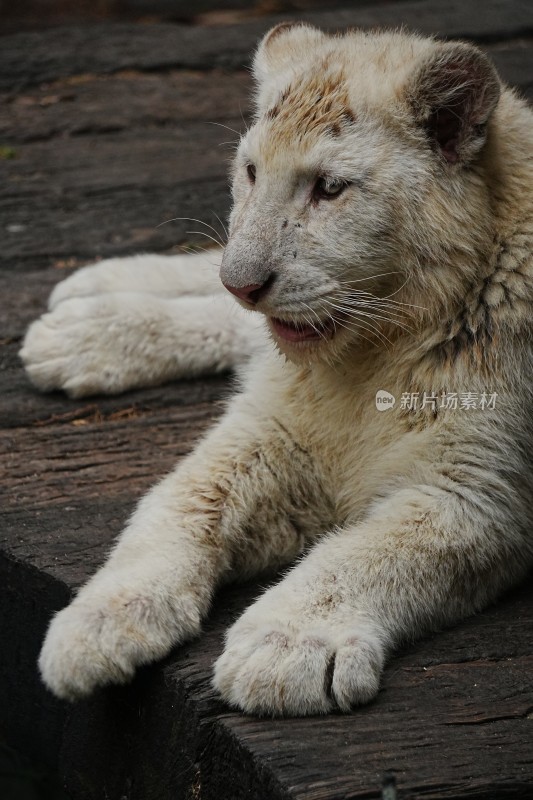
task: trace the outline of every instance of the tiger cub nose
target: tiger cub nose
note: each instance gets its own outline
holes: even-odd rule
[[[262,284],[252,284],[241,287],[234,287],[225,283],[223,284],[227,290],[240,299],[250,304],[254,305],[268,293],[273,282],[274,276],[272,275]]]

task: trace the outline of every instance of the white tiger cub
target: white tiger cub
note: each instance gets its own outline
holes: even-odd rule
[[[276,27],[262,40],[253,65],[258,88],[256,121],[241,140],[235,162],[230,236],[219,267],[222,282],[243,306],[230,309],[215,276],[199,267],[203,257],[144,257],[104,263],[75,274],[53,291],[50,311],[29,330],[22,354],[31,378],[41,389],[62,388],[76,396],[98,391],[107,392],[238,364],[253,350],[241,391],[232,399],[223,418],[176,470],[146,495],[104,566],[52,622],[39,661],[44,682],[60,697],[74,699],[102,684],[128,681],[137,666],[161,657],[174,645],[198,634],[218,584],[298,561],[285,577],[261,596],[228,631],[225,649],[215,666],[214,684],[228,703],[253,713],[298,715],[347,710],[376,696],[384,663],[395,646],[478,611],[526,574],[533,562],[531,366],[533,303],[533,116],[527,105],[499,80],[487,57],[469,44],[440,42],[402,33],[327,35],[304,24]]]

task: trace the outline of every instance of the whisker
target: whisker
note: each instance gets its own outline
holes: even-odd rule
[[[308,304],[304,303],[303,304],[307,308],[317,317],[319,328],[316,328],[312,322],[307,319],[306,315],[303,315],[306,321],[320,337],[327,341],[327,338],[322,328],[322,322],[317,312],[312,309]]]
[[[372,336],[376,336],[379,341],[379,332],[372,328],[367,327],[365,324],[360,321],[356,320],[348,320],[349,324],[346,324],[346,321],[338,320],[334,318],[335,325],[343,328],[347,330],[356,330],[359,335],[371,344],[375,344],[372,340],[365,336],[360,333],[360,329],[364,330]]]
[[[347,309],[338,305],[333,307],[342,312],[347,313],[352,316],[356,315],[364,317],[369,320],[376,321],[376,322],[381,321],[386,322],[392,325],[396,325],[406,332],[413,333],[413,329],[403,324],[399,321],[382,315],[369,313],[360,309],[354,308]]]
[[[388,271],[390,272],[381,273],[376,275],[372,275],[355,279],[350,279],[350,281],[340,281],[341,285],[343,283],[348,286],[352,285],[351,284],[370,280],[374,280],[383,277],[400,274],[400,271]]]
[[[240,139],[242,135],[242,133],[224,124],[218,122],[208,121],[204,121],[206,125],[207,124],[224,128],[231,132],[235,133]]]
[[[384,302],[376,298],[362,298],[346,296],[337,296],[335,299],[346,304],[348,306],[355,306],[376,309],[385,311],[402,319],[405,315],[412,316],[412,312],[406,310],[396,306],[393,302]]]
[[[221,242],[205,232],[201,231],[186,231],[186,234],[197,235],[202,235],[214,242],[217,246],[217,247],[221,247]]]
[[[224,232],[227,241],[229,239],[229,235],[227,227],[225,225],[222,220],[216,212],[212,212],[214,213],[222,228]]]
[[[311,327],[320,338],[325,338],[320,330],[316,328],[314,324],[309,319],[306,314],[302,314],[302,317],[305,323]]]
[[[390,300],[389,298],[396,294],[406,285],[407,280],[399,289],[389,295],[383,297],[379,297],[368,292],[362,292],[359,290],[355,290],[355,296],[365,296],[379,302],[385,302],[392,307],[393,306],[399,309],[410,308],[423,310],[427,310],[427,307],[395,300]],[[350,297],[354,297],[354,291],[344,290],[342,290],[343,296]]]
[[[391,324],[400,324],[393,320],[377,315],[370,314],[354,307],[348,308],[342,306],[330,300],[329,302],[332,308],[348,315],[348,322],[353,322],[355,318],[359,325],[363,324],[360,317],[365,317],[365,326],[367,330],[370,330],[383,341],[384,340],[392,345],[392,342],[385,335],[381,329],[373,325],[372,322],[376,322],[379,326],[379,319],[390,323]]]
[[[407,324],[402,316],[396,314],[385,309],[380,309],[380,313],[373,313],[369,310],[370,306],[365,306],[362,308],[356,304],[352,304],[348,305],[341,302],[341,303],[332,304],[335,308],[346,313],[358,313],[362,315],[373,319],[386,321],[399,326],[399,327],[410,332],[414,332],[414,329]]]
[[[385,297],[384,299],[387,299],[393,296],[398,293],[406,286],[410,279],[411,278],[407,277],[403,284],[395,291]]]
[[[242,109],[240,102],[239,103],[239,112],[242,120],[245,127],[245,131],[248,132],[249,130],[249,125],[246,120],[243,114]]]
[[[368,331],[370,329],[377,338],[382,342],[392,346],[391,340],[377,327],[373,326],[369,323],[368,324],[369,327],[364,328]],[[360,320],[354,320],[358,325],[364,325]]]
[[[322,325],[322,321],[317,311],[315,310],[310,306],[306,303],[302,301],[302,303],[311,313],[315,315],[318,321],[319,325]]]
[[[165,224],[175,221],[192,221],[197,223],[202,224],[214,232],[217,237],[219,237],[218,245],[223,247],[226,245],[222,240],[218,231],[211,225],[202,220],[194,218],[182,217],[177,217],[164,221],[155,227],[160,227]],[[198,232],[191,232],[196,233]],[[188,232],[186,233],[192,233]]]
[[[392,275],[401,274],[399,271],[393,271],[391,272],[381,273],[377,275],[358,279],[352,279],[349,281],[340,281],[341,285],[350,288],[353,283],[357,283],[361,281]],[[408,275],[400,287],[390,294],[378,299],[386,300],[400,292],[407,284],[410,280],[412,276]],[[399,304],[399,305],[406,306],[423,310],[427,310],[427,308],[422,306],[398,301],[392,301]]]
[[[376,327],[371,325],[371,321],[373,320],[372,316],[367,314],[362,314],[356,309],[347,309],[335,303],[331,302],[330,304],[332,308],[336,311],[340,311],[348,322],[353,319],[355,319],[357,314],[360,318],[362,316],[366,317],[365,324],[369,325],[373,330]],[[360,322],[363,320],[359,319],[357,320]]]
[[[213,253],[213,247],[205,248],[198,246],[196,250],[190,246],[181,246],[181,250],[186,254],[191,255],[196,255],[201,252],[207,254]],[[218,270],[220,265],[219,262],[214,262],[206,257],[205,261],[212,267]]]

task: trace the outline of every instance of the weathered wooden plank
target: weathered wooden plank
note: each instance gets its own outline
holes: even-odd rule
[[[7,142],[18,143],[102,133],[114,133],[135,128],[143,129],[160,128],[197,121],[224,122],[230,115],[240,119],[241,111],[246,114],[248,107],[249,74],[245,72],[226,73],[218,69],[209,74],[188,70],[173,70],[162,73],[143,73],[137,70],[129,70],[112,75],[100,75],[88,74],[62,79],[26,90],[0,106],[0,137]]]
[[[485,49],[494,62],[504,81],[520,89],[524,96],[533,102],[533,41],[529,39],[520,39],[511,43],[505,42],[496,45],[488,46]]]
[[[30,323],[46,310],[48,297],[54,285],[71,271],[63,267],[50,268],[46,270],[22,272],[17,269],[17,258],[11,262],[11,268],[0,270],[0,295],[2,299],[0,306],[0,357],[2,361],[2,371],[7,370],[20,371],[20,363],[16,357],[16,351],[14,347]],[[67,262],[71,269],[84,263],[73,258]],[[21,380],[13,373],[7,389],[12,386],[12,380]]]
[[[179,67],[206,69],[217,67],[240,69],[249,62],[251,52],[260,36],[272,25],[288,18],[281,15],[273,15],[235,25],[203,27],[161,24],[142,26],[124,23],[87,25],[51,29],[45,32],[27,32],[5,37],[0,52],[0,90],[16,92],[26,87],[65,76],[89,72],[103,73],[132,68],[149,70]],[[437,0],[415,1],[336,10],[303,12],[297,16],[329,30],[353,26],[365,28],[402,25],[426,33],[485,41],[528,35],[533,32],[533,6],[526,0],[510,0],[504,5],[498,0],[471,0],[467,3],[453,0],[444,6]]]
[[[74,798],[99,798],[103,782],[108,788],[128,774],[132,800],[161,796],[155,790],[170,792],[174,783],[177,797],[185,797],[186,785],[176,792],[185,774],[187,785],[200,780],[203,800],[221,800],[295,798],[319,800],[379,797],[384,774],[392,771],[405,798],[529,798],[531,789],[531,755],[533,743],[531,676],[533,668],[530,644],[533,607],[531,586],[525,586],[485,613],[483,635],[498,658],[489,661],[476,618],[404,650],[387,668],[381,692],[374,703],[347,716],[293,720],[259,720],[229,711],[215,697],[209,685],[211,666],[221,648],[221,631],[257,590],[250,589],[221,592],[202,638],[176,651],[163,667],[144,670],[130,689],[102,691],[91,701],[73,708],[61,751]],[[102,557],[110,539],[104,539],[90,549],[58,553],[44,571],[78,584]],[[92,510],[95,524],[103,530],[119,527],[116,508],[96,505]],[[184,729],[193,718],[203,722],[185,738]],[[57,523],[57,516],[48,515],[41,531]],[[59,533],[68,541],[69,516]],[[87,521],[90,507],[84,506],[81,514]],[[87,794],[87,783],[93,783],[93,790]]]
[[[222,214],[227,213],[229,202],[224,156],[218,145],[223,137],[217,127],[194,123],[169,131],[152,131],[149,136],[131,132],[87,137],[83,140],[66,138],[59,149],[55,140],[17,147],[18,158],[5,165],[6,182],[0,200],[0,216],[8,221],[8,235],[1,261],[8,266],[16,255],[29,266],[53,262],[74,255],[87,258],[156,249],[168,249],[177,242],[202,238],[186,232],[201,229],[196,223],[178,221],[157,227],[179,215],[185,209],[190,217],[205,216],[207,208],[218,208]],[[16,198],[12,193],[12,180],[18,183]]]
[[[14,158],[1,163],[4,179],[0,188],[0,216],[6,223],[0,266],[10,268],[16,258],[18,268],[39,267],[75,258],[84,259],[149,250],[167,250],[180,241],[213,242],[201,235],[202,225],[182,219],[158,226],[178,216],[200,218],[224,231],[215,214],[225,217],[229,209],[227,182],[228,159],[239,129],[244,129],[243,115],[248,113],[249,77],[245,74],[209,76],[191,73],[156,76],[135,73],[100,79],[89,76],[78,82],[60,82],[46,88],[25,93],[0,111],[0,138],[13,149]]]
[[[158,227],[186,209],[187,214],[213,225],[217,225],[217,217],[210,211],[216,208],[223,219],[229,212],[230,202],[226,178],[220,173],[207,183],[199,179],[189,184],[177,182],[165,186],[161,167],[161,178],[128,187],[112,185],[94,193],[82,186],[61,190],[56,194],[30,196],[17,199],[0,197],[0,217],[9,220],[9,230],[0,259],[1,268],[12,268],[18,250],[16,268],[31,270],[74,258],[85,261],[135,253],[170,251],[179,243],[178,253],[187,245],[201,246],[204,241],[198,232],[188,234],[189,229],[202,230],[197,224],[178,221]],[[132,162],[143,162],[145,149],[130,141]],[[175,142],[168,138],[164,150],[175,163]],[[112,164],[115,151],[110,150],[108,159],[101,160]]]
[[[256,719],[229,711],[217,700],[209,686],[211,665],[222,648],[221,631],[257,590],[251,588],[221,592],[202,638],[176,651],[162,667],[144,669],[130,688],[104,691],[69,711],[61,752],[64,769],[73,798],[101,798],[103,784],[111,797],[128,779],[129,800],[146,800],[152,797],[190,797],[191,787],[200,785],[203,800],[235,800],[252,797],[257,800],[379,798],[384,775],[392,771],[404,798],[443,798],[529,798],[531,790],[531,754],[533,731],[531,719],[531,653],[527,654],[533,607],[530,587],[525,587],[485,614],[486,631],[499,646],[499,659],[488,663],[475,658],[480,641],[475,619],[405,650],[387,668],[382,689],[375,703],[348,716],[291,720]],[[506,635],[507,625],[521,618],[521,634],[509,643]],[[64,711],[48,699],[49,713]],[[78,553],[78,579],[82,578],[83,560]],[[96,553],[93,549],[84,555],[91,561]],[[65,568],[75,575],[72,564]]]
[[[7,490],[7,498],[3,508],[5,512],[22,507],[31,514],[36,508],[68,505],[71,498],[94,499],[100,497],[104,485],[108,497],[129,493],[138,494],[157,478],[169,471],[179,458],[190,451],[200,435],[218,415],[215,404],[199,402],[193,391],[188,404],[151,412],[139,405],[106,414],[96,404],[89,404],[73,419],[64,418],[60,424],[52,418],[51,423],[25,428],[13,428],[4,436],[0,451],[2,483]]]
[[[75,4],[62,2],[58,0],[22,0],[0,20],[0,33],[7,33],[70,24],[81,24],[93,21],[127,20],[152,23],[161,21],[196,23],[200,21],[217,19],[223,24],[265,14],[273,7],[279,12],[295,13],[324,6],[322,0],[275,0],[274,4],[264,0],[194,0],[194,4],[187,0],[130,0],[126,3],[120,0],[100,0],[96,3],[85,0],[79,0]],[[372,0],[330,0],[328,8],[358,5],[363,6],[372,4]]]
[[[0,589],[1,595],[0,636],[3,643],[0,665],[0,726],[2,733],[12,746],[51,768],[56,765],[61,744],[66,708],[48,693],[44,692],[35,665],[43,635],[50,614],[58,610],[68,602],[69,590],[65,584],[38,570],[9,558],[0,550]]]
[[[356,710],[353,715],[297,720],[257,720],[237,714],[216,717],[224,722],[207,739],[202,772],[202,797],[269,797],[258,788],[258,763],[263,769],[259,780],[283,787],[288,796],[316,800],[336,798],[380,797],[383,778],[388,771],[395,775],[403,798],[472,798],[529,797],[531,793],[531,755],[533,742],[530,632],[533,619],[531,587],[525,587],[485,614],[487,636],[500,653],[497,660],[485,661],[475,655],[482,642],[475,619],[407,649],[390,663],[378,699],[370,706]],[[193,664],[180,666],[180,674],[200,683],[201,657],[196,654],[206,642],[190,644],[186,650]],[[527,608],[515,637],[507,638],[507,626],[520,615],[520,604]],[[200,701],[209,710],[209,689],[199,688]],[[237,740],[240,748],[228,744]]]

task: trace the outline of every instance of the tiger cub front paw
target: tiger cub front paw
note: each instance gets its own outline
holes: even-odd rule
[[[228,703],[250,713],[295,716],[327,713],[335,709],[349,711],[353,706],[368,702],[377,694],[384,661],[384,649],[378,636],[373,634],[366,625],[328,625],[323,622],[311,623],[308,619],[299,623],[297,616],[281,619],[275,615],[268,621],[262,613],[254,618],[253,607],[228,632],[225,651],[215,665],[214,686]]]

